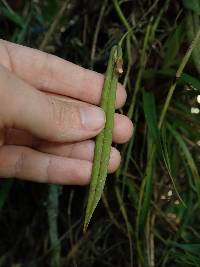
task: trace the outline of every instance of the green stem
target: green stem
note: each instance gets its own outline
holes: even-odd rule
[[[137,95],[139,90],[141,87],[141,83],[142,77],[146,63],[146,51],[150,35],[151,29],[151,24],[149,23],[147,27],[144,39],[144,42],[143,47],[141,53],[139,65],[139,69],[136,82],[135,85],[135,87],[133,95],[131,102],[131,104],[128,111],[128,117],[131,118],[132,118],[135,107]]]
[[[126,29],[128,33],[129,31],[134,44],[137,45],[137,41],[133,33],[132,29],[133,29],[129,24],[124,15],[120,7],[118,0],[113,0],[113,2],[114,6],[119,18]]]
[[[164,106],[161,113],[160,119],[158,125],[158,127],[160,130],[164,121],[165,116],[171,100],[173,94],[176,87],[178,81],[181,76],[186,65],[193,51],[198,44],[200,37],[200,28],[199,30],[183,58],[179,67],[176,73],[176,79],[174,83],[171,86],[168,93]]]

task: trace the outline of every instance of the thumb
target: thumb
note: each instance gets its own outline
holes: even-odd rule
[[[81,105],[81,103],[74,103],[62,101],[51,95],[48,95],[36,89],[17,77],[4,67],[0,66],[0,78],[1,82],[0,87],[0,125],[1,129],[6,128],[15,128],[25,130],[40,138],[50,141],[63,142],[78,141],[91,138],[98,134],[103,127],[105,122],[105,115],[101,108],[91,105]]]

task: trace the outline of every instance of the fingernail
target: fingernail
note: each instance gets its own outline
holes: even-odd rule
[[[84,127],[89,130],[97,130],[104,127],[105,121],[105,114],[101,108],[97,107],[81,107],[80,110],[81,116],[81,120],[83,127]]]

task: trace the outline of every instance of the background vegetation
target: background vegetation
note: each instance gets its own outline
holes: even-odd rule
[[[22,1],[10,1],[0,0],[0,37],[11,41],[47,51],[85,67],[100,72],[105,72],[109,50],[128,29],[134,28],[127,36],[124,47],[125,60],[124,65],[125,75],[121,78],[127,89],[128,97],[126,105],[121,111],[133,120],[135,127],[134,135],[129,144],[121,147],[123,162],[117,173],[108,179],[105,193],[87,233],[83,235],[82,231],[84,214],[84,203],[87,189],[83,187],[63,186],[51,186],[12,180],[0,180],[0,266],[24,267],[55,266],[102,266],[167,267],[200,266],[200,179],[199,175],[200,157],[200,115],[199,111],[200,93],[200,41],[195,49],[180,79],[176,79],[175,75],[190,44],[200,27],[200,0],[194,0],[112,0],[80,1],[76,0]],[[169,106],[166,99],[172,85],[176,86]],[[167,107],[162,126],[159,122],[163,107]]]

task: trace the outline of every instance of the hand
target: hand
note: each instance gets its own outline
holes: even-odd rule
[[[90,139],[97,135],[104,127],[105,119],[105,115],[101,108],[97,106],[99,104],[103,82],[103,75],[97,73],[86,69],[52,55],[36,50],[0,40],[0,161],[0,177],[4,178],[9,177],[13,177],[40,182],[56,183],[63,184],[76,184],[83,185],[88,183],[91,175],[92,163],[94,148],[94,142]],[[116,143],[123,143],[128,141],[132,134],[133,127],[131,122],[125,115],[115,114],[115,120],[113,134],[113,141]],[[109,172],[114,172],[118,167],[120,163],[120,153],[113,146],[111,153],[109,167]],[[122,107],[126,99],[126,93],[124,88],[119,84],[117,89],[116,108]]]

